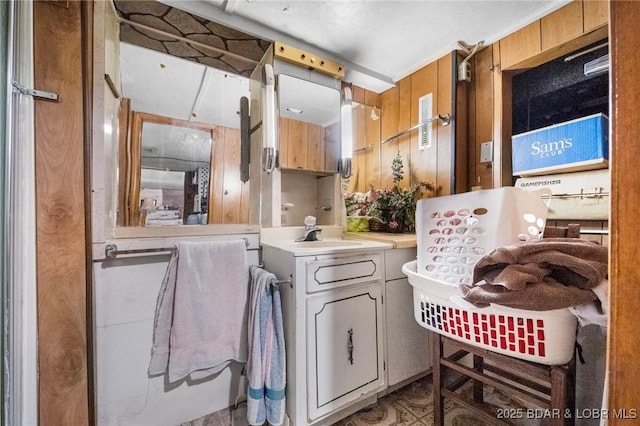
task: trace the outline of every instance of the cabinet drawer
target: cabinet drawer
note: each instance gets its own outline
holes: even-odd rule
[[[307,292],[314,292],[361,283],[381,280],[382,276],[382,263],[380,254],[369,254],[356,256],[340,258],[306,261]]]

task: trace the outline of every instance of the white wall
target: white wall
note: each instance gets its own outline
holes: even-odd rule
[[[281,226],[303,226],[305,216],[316,216],[318,225],[341,225],[339,207],[335,207],[341,200],[339,185],[339,175],[320,177],[309,173],[299,172],[287,172],[281,174],[281,204],[289,203],[294,205],[281,212]]]
[[[224,369],[218,376],[198,382],[184,382],[176,386],[166,384],[164,376],[151,378],[147,374],[151,350],[153,323],[157,296],[170,256],[166,255],[134,257],[94,262],[96,333],[96,380],[98,425],[174,426],[233,405],[239,391],[244,396],[244,377],[240,376],[241,366]],[[258,264],[258,250],[249,250],[248,255],[248,264]]]

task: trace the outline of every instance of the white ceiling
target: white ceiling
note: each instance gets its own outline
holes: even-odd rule
[[[394,82],[455,49],[458,39],[472,45],[483,39],[486,45],[563,5],[570,0],[539,1],[521,0],[486,1],[436,0],[412,1],[388,0],[306,0],[160,0],[172,6],[267,40],[277,40],[345,63],[347,74],[346,80],[375,92],[381,92],[393,86]],[[133,110],[186,120],[239,128],[239,98],[249,95],[249,86],[246,78],[186,60],[126,43],[120,43],[122,93],[131,100]],[[281,99],[282,108],[292,105],[310,113],[316,109],[317,96],[309,96],[307,90],[293,90],[305,98]],[[325,117],[323,123],[331,121]]]
[[[568,0],[502,0],[498,1],[476,0],[345,0],[304,0],[161,0],[162,2],[267,40],[278,41],[345,63],[347,73],[346,81],[379,93],[391,87],[393,83],[457,48],[455,43],[460,40],[472,45],[484,39],[486,46],[570,1]]]
[[[124,97],[131,99],[131,107],[133,111],[144,112],[188,121],[213,124],[234,128],[240,128],[239,101],[242,96],[249,97],[249,84],[246,78],[222,71],[200,64],[156,51],[125,43],[120,43],[120,65],[122,92]]]

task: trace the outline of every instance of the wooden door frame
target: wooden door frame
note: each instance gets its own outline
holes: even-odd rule
[[[640,345],[640,336],[637,332],[638,313],[640,309],[640,296],[637,291],[640,280],[638,245],[640,202],[640,175],[637,163],[640,156],[640,145],[637,141],[637,136],[640,132],[640,122],[637,118],[637,97],[640,91],[640,83],[637,77],[637,71],[640,67],[640,58],[637,54],[637,47],[640,43],[640,33],[634,29],[640,10],[640,3],[632,1],[611,1],[609,14],[611,71],[610,132],[611,205],[609,227],[610,232],[609,251],[610,256],[609,263],[610,302],[607,367],[608,375],[608,408],[612,414],[609,418],[609,425],[628,424],[628,420],[620,418],[621,411],[615,412],[610,410],[626,410],[625,414],[630,414],[630,410],[635,410],[635,415],[640,416],[640,394],[637,390],[640,374],[638,367],[638,356]]]

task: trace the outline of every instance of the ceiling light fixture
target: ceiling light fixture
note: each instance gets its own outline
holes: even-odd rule
[[[294,114],[302,114],[303,112],[303,110],[297,108],[291,107],[287,107],[286,110]]]

